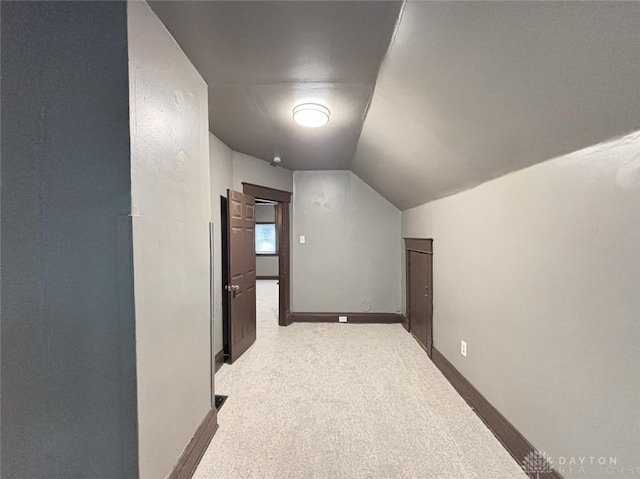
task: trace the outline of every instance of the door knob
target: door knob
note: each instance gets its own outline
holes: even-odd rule
[[[225,288],[226,290],[231,292],[235,292],[239,291],[240,287],[239,285],[226,285]]]

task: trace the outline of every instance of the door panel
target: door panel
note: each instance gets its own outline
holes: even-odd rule
[[[431,357],[433,342],[433,302],[432,298],[433,294],[433,265],[432,267],[433,258],[433,254],[424,254],[426,257],[426,284],[425,288],[426,306],[426,343],[425,343],[429,357]]]
[[[229,270],[229,282],[227,289],[229,308],[229,361],[233,364],[256,340],[256,283],[255,260],[255,201],[253,197],[228,189],[228,213],[227,217],[229,237],[228,246]]]
[[[433,242],[429,239],[405,238],[406,271],[407,313],[409,325],[409,329],[422,347],[426,350],[427,354],[431,357],[433,342]]]
[[[426,295],[427,287],[427,260],[429,255],[414,251],[409,251],[409,279],[410,301],[408,310],[410,322],[410,330],[423,347],[427,348],[427,299]]]

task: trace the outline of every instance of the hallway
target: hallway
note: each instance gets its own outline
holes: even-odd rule
[[[296,324],[283,328],[277,326],[277,281],[258,281],[258,330],[256,343],[233,365],[224,365],[216,376],[216,392],[230,397],[219,413],[219,428],[194,475],[194,479],[377,478],[408,478],[423,479],[472,478],[513,479],[526,477],[517,464],[430,361],[412,337],[398,324],[388,325]]]

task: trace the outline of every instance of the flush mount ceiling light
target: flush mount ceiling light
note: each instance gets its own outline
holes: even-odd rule
[[[305,103],[296,106],[293,110],[293,118],[295,122],[303,126],[313,128],[321,127],[327,124],[330,117],[330,113],[329,109],[320,104],[310,103]]]

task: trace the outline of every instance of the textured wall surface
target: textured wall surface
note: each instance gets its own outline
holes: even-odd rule
[[[400,274],[401,242],[399,237],[400,225],[400,211],[349,171],[296,171],[294,175],[292,265],[292,272],[294,277],[292,295],[292,312],[398,312],[401,306],[401,285]],[[306,244],[299,244],[299,235],[306,236]]]
[[[616,457],[620,466],[639,468],[640,414],[636,401],[640,395],[637,366],[640,362],[640,259],[640,132],[623,138],[573,153],[485,183],[478,188],[402,212],[404,237],[432,237],[434,241],[434,344],[536,447],[552,455],[557,466],[559,457],[583,456]],[[606,477],[593,470],[577,474],[561,470],[566,477]],[[468,358],[459,355],[460,339],[468,341]]]
[[[246,182],[281,190],[293,192],[293,175],[291,170],[281,167],[277,167],[271,166],[268,162],[240,153],[233,151],[233,188],[238,191],[242,192],[242,183]]]
[[[233,181],[232,150],[215,136],[209,132],[210,169],[211,181],[211,216],[214,227],[214,286],[213,290],[214,300],[214,354],[223,350],[222,307],[222,295],[227,293],[223,290],[222,277],[222,239],[221,216],[221,197],[227,198],[227,189],[233,188]]]
[[[140,478],[147,479],[165,478],[211,407],[210,276],[209,223],[211,219],[211,201],[209,169],[209,141],[207,115],[207,86],[156,16],[144,2],[128,3],[131,116],[131,159],[136,317]]]
[[[2,2],[2,66],[1,262],[2,464],[0,475],[5,479],[136,478],[136,397],[131,255],[132,242],[128,216],[131,206],[126,4],[115,2]]]

